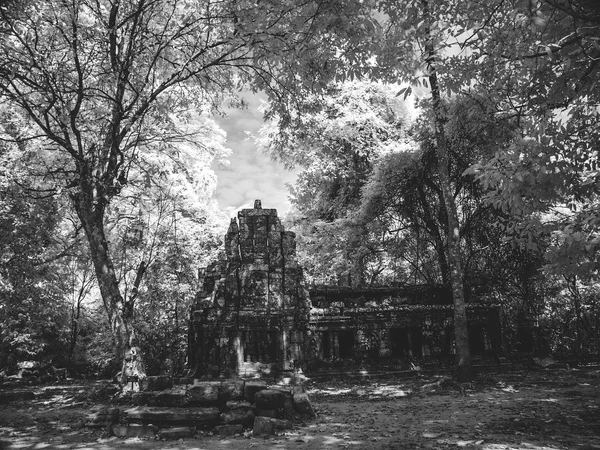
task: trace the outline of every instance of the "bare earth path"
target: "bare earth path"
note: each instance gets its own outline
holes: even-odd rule
[[[47,449],[223,449],[409,449],[413,448],[468,449],[600,449],[600,369],[572,370],[556,370],[491,374],[480,377],[474,383],[461,385],[435,377],[415,377],[411,379],[311,383],[309,394],[319,416],[317,420],[270,438],[252,437],[251,433],[230,438],[223,438],[206,433],[198,433],[195,439],[167,441],[132,439],[124,440],[109,436],[105,430],[91,430],[83,426],[85,416],[93,405],[89,395],[94,385],[51,386],[36,389],[37,396],[35,400],[8,403],[0,406],[0,439],[11,444],[8,448]]]

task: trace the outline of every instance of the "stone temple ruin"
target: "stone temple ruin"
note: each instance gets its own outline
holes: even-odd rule
[[[343,362],[356,369],[372,363],[395,365],[452,355],[452,302],[448,290],[432,286],[388,287],[361,289],[326,286],[304,286],[302,270],[296,259],[294,232],[284,231],[275,209],[263,209],[257,200],[253,208],[240,211],[237,220],[233,218],[225,239],[225,257],[200,271],[202,288],[191,311],[188,352],[189,372],[185,377],[158,376],[130,379],[131,387],[125,386],[124,391],[129,392],[132,405],[98,407],[87,416],[86,425],[93,428],[109,428],[114,435],[121,437],[157,437],[161,439],[179,439],[193,436],[198,429],[209,429],[222,436],[240,435],[251,428],[254,436],[268,436],[316,416],[302,384],[300,370],[309,374]],[[474,353],[498,349],[500,338],[498,309],[471,302],[467,310]]]
[[[275,209],[263,209],[258,199],[253,208],[239,211],[237,219],[233,218],[225,239],[225,258],[200,271],[202,289],[191,311],[188,358],[191,376],[203,379],[249,377],[289,378],[296,371],[312,372],[334,362],[347,361],[357,363],[393,363],[397,366],[417,360],[449,357],[454,353],[452,325],[453,310],[450,290],[439,286],[411,286],[356,289],[333,286],[304,286],[302,269],[296,260],[295,233],[284,230]],[[501,339],[499,308],[471,302],[466,306],[473,353],[498,352]]]

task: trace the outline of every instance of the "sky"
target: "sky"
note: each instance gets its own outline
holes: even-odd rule
[[[293,172],[285,170],[281,164],[271,161],[269,156],[259,151],[256,147],[252,138],[247,136],[248,132],[257,133],[263,123],[263,116],[260,110],[261,100],[259,96],[248,94],[244,99],[249,103],[247,109],[228,109],[226,117],[214,118],[227,133],[227,147],[231,149],[233,153],[228,158],[230,162],[228,167],[214,161],[212,167],[217,176],[216,198],[222,210],[233,218],[239,209],[252,207],[255,199],[261,199],[263,208],[276,208],[280,217],[291,207],[287,199],[288,191],[285,184],[293,182],[296,176]]]

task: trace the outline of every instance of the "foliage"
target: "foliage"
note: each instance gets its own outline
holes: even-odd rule
[[[18,360],[48,360],[54,358],[60,360],[61,349],[65,349],[64,330],[68,308],[57,285],[60,269],[56,263],[46,263],[54,257],[54,235],[59,218],[57,202],[46,199],[33,199],[25,194],[22,188],[15,183],[14,174],[9,172],[10,164],[3,164],[4,169],[0,169],[0,325],[2,330],[0,344],[0,357],[5,363],[5,368],[14,369]],[[0,161],[7,163],[9,148],[0,145]]]
[[[292,192],[295,212],[291,219],[307,252],[302,262],[314,278],[344,279],[351,284],[407,281],[453,281],[456,297],[462,297],[462,284],[486,283],[492,296],[511,296],[507,305],[512,317],[534,316],[553,325],[564,319],[567,326],[552,338],[552,348],[579,353],[597,333],[598,222],[598,50],[600,11],[586,0],[479,1],[307,1],[215,2],[190,0],[33,2],[3,2],[0,8],[0,157],[5,163],[0,170],[0,282],[2,334],[0,353],[44,358],[55,352],[75,365],[97,373],[110,369],[107,347],[112,343],[118,356],[137,339],[148,346],[149,369],[157,372],[168,353],[160,345],[167,341],[174,368],[182,367],[183,318],[194,291],[196,259],[210,258],[219,246],[221,218],[211,197],[215,180],[209,162],[226,154],[222,132],[206,117],[242,88],[266,91],[271,102],[266,116],[277,120],[259,142],[287,164],[303,168]],[[407,111],[399,96],[429,89],[430,98],[410,143],[406,143]],[[361,76],[394,83],[386,85],[352,81]],[[106,317],[97,316],[101,304]]]
[[[301,230],[299,247],[303,249],[302,263],[316,279],[343,279],[351,284],[371,283],[380,276],[383,264],[379,256],[381,249],[376,237],[379,231],[356,215],[350,214],[360,205],[360,193],[373,168],[375,162],[401,147],[408,114],[407,107],[385,86],[361,81],[328,86],[322,94],[307,97],[302,104],[303,114],[299,115],[279,134],[282,124],[274,122],[263,129],[257,143],[290,167],[301,166],[296,183],[291,188],[291,200],[297,212],[291,225]]]
[[[567,122],[542,136],[539,140],[523,139],[505,152],[483,164],[473,166],[469,171],[478,175],[484,185],[491,189],[486,200],[493,205],[508,212],[512,218],[509,228],[518,240],[531,248],[537,248],[536,237],[544,230],[552,235],[551,243],[546,254],[546,272],[587,277],[598,272],[597,257],[600,241],[598,230],[598,197],[597,193],[598,175],[597,161],[598,145],[598,118],[574,109],[570,113]]]
[[[598,346],[600,334],[600,306],[597,300],[599,291],[597,283],[583,282],[576,277],[556,277],[548,288],[549,294],[543,311],[540,315],[540,325],[547,335],[548,345],[554,355],[570,358],[574,356],[583,360],[594,360],[600,352]]]
[[[155,148],[174,156],[179,145],[193,144],[197,151],[213,153],[220,151],[206,137],[205,130],[188,126],[193,108],[201,112],[214,111],[229,94],[245,86],[265,90],[282,105],[299,93],[332,76],[325,61],[342,51],[340,36],[346,36],[360,49],[370,45],[355,28],[373,23],[360,2],[320,2],[270,1],[266,3],[181,0],[120,2],[77,0],[69,3],[36,1],[0,8],[0,100],[9,104],[26,125],[14,140],[36,139],[45,144],[46,174],[52,177],[54,192],[67,192],[87,239],[101,295],[115,341],[115,353],[121,358],[136,342],[133,321],[137,295],[149,261],[141,260],[135,270],[126,269],[129,279],[116,272],[114,249],[109,242],[106,224],[111,203],[122,194],[140,154]],[[122,292],[122,282],[130,283],[131,292]],[[346,58],[347,62],[360,63],[362,59]],[[335,27],[340,33],[320,32]]]
[[[215,258],[221,246],[227,219],[217,208],[213,195],[216,183],[210,164],[211,156],[198,157],[191,148],[181,147],[177,158],[167,158],[162,152],[147,152],[139,162],[139,167],[130,176],[132,180],[124,192],[123,199],[109,214],[110,239],[114,246],[115,259],[120,281],[126,300],[136,296],[137,312],[134,324],[150,373],[176,370],[180,374],[184,368],[187,337],[187,315],[198,288],[196,268]],[[215,144],[224,142],[224,135],[212,137]],[[142,282],[135,284],[141,270],[144,274]],[[214,131],[218,131],[213,123],[208,123]],[[170,361],[170,367],[165,367],[165,361]],[[156,175],[149,178],[148,173]]]

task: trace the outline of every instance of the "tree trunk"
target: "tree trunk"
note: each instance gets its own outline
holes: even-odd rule
[[[70,368],[72,365],[72,360],[77,341],[78,336],[79,332],[79,322],[81,310],[82,294],[83,286],[78,296],[77,300],[76,305],[72,305],[71,316],[71,337],[68,354],[68,361]]]
[[[446,122],[446,114],[442,103],[436,71],[434,41],[429,31],[425,45],[426,62],[429,71],[428,78],[430,85],[433,110],[439,176],[446,209],[448,224],[447,236],[448,258],[454,305],[454,324],[456,351],[457,377],[458,381],[469,381],[473,377],[467,324],[460,245],[460,234],[457,208],[453,194],[449,171],[449,158],[444,126]],[[431,23],[431,19],[428,2],[423,0],[425,23]]]
[[[439,261],[440,270],[441,274],[442,282],[445,285],[451,283],[451,271],[449,266],[447,257],[446,252],[446,247],[441,240],[436,239],[435,248]]]
[[[421,202],[421,206],[423,210],[423,219],[425,226],[434,242],[434,247],[437,255],[443,285],[451,283],[450,270],[446,253],[446,246],[443,240],[443,236],[439,229],[438,223],[443,223],[442,215],[447,223],[447,214],[445,210],[446,207],[443,192],[437,194],[440,202],[440,209],[444,208],[444,211],[440,211],[438,214],[438,222],[434,219],[434,215],[430,208],[430,203],[424,191],[420,186],[419,191],[419,197]]]
[[[80,219],[88,241],[92,260],[103,303],[108,316],[110,328],[113,337],[116,362],[122,364],[120,379],[121,384],[125,384],[128,377],[133,376],[140,378],[145,378],[145,371],[140,351],[136,344],[136,339],[133,327],[133,303],[125,302],[119,288],[119,284],[110,255],[104,228],[104,208],[101,201],[95,198],[85,192],[74,196],[75,209]]]
[[[568,284],[568,288],[571,294],[575,311],[575,330],[576,336],[574,356],[579,359],[581,355],[583,347],[582,318],[581,295],[577,283],[577,275],[571,276],[564,276]]]

